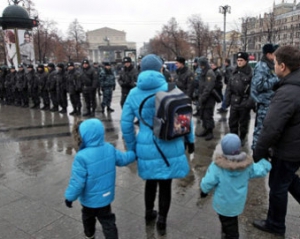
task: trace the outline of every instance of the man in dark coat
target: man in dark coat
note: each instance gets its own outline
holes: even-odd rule
[[[67,108],[68,104],[67,97],[66,82],[65,71],[65,67],[63,63],[59,63],[57,64],[56,83],[56,88],[58,105],[62,108],[59,112],[60,113],[67,113]]]
[[[176,71],[175,82],[177,87],[182,91],[188,96],[192,99],[193,95],[193,88],[194,74],[189,70],[187,66],[185,66],[185,58],[181,57],[177,56],[179,57],[176,57],[176,62],[175,62],[177,70]]]
[[[109,62],[105,62],[104,64],[105,68],[104,69],[100,74],[101,89],[103,93],[103,99],[101,104],[102,112],[103,114],[105,110],[105,107],[107,107],[107,113],[114,112],[114,109],[111,108],[112,94],[115,89],[116,83],[114,74],[111,69],[111,65]]]
[[[202,122],[202,126],[203,128],[201,132],[196,134],[197,137],[205,137],[206,141],[213,139],[213,130],[215,126],[213,117],[215,104],[216,102],[215,98],[212,93],[215,87],[216,75],[210,67],[207,59],[203,56],[198,59],[198,63],[201,68],[201,73],[199,81],[199,115]]]
[[[18,71],[16,75],[16,105],[19,106],[28,107],[28,93],[27,82],[25,76],[25,72],[24,67],[21,63],[18,67]]]
[[[245,142],[248,131],[250,119],[250,114],[251,110],[254,106],[254,102],[250,96],[250,92],[252,76],[252,69],[248,62],[248,54],[245,52],[237,52],[237,65],[233,71],[232,77],[229,81],[227,87],[226,98],[225,96],[226,104],[226,108],[230,106],[230,110],[229,123],[230,133],[237,134],[240,138],[243,146]]]
[[[83,95],[85,100],[86,106],[86,113],[83,114],[83,116],[89,116],[94,117],[95,115],[95,111],[97,106],[96,101],[96,91],[99,84],[98,73],[98,71],[94,69],[94,68],[90,66],[89,60],[85,59],[82,62],[82,73],[81,78],[83,86]]]
[[[49,63],[48,66],[49,71],[48,74],[47,82],[47,86],[50,96],[50,98],[52,103],[52,107],[49,111],[56,112],[58,111],[58,107],[57,90],[57,83],[56,76],[57,74],[55,66],[53,63]]]
[[[47,85],[47,81],[48,75],[45,71],[44,66],[43,64],[39,64],[37,70],[36,75],[36,79],[38,83],[39,93],[43,101],[44,106],[40,109],[45,110],[50,110],[50,102],[49,93]]]
[[[269,196],[269,208],[266,220],[255,220],[252,224],[257,228],[270,233],[284,235],[286,230],[285,221],[287,211],[288,195],[288,191],[300,204],[300,177],[295,173],[299,170],[300,164],[300,158],[299,154],[300,144],[300,100],[299,96],[300,86],[300,52],[298,48],[293,46],[281,46],[275,52],[275,72],[279,79],[279,83],[276,86],[275,93],[272,99],[266,116],[263,122],[263,127],[258,138],[254,152],[254,160],[257,161],[263,158],[267,158],[271,157],[272,168],[269,177],[269,185],[270,189]]]
[[[81,115],[81,108],[82,106],[81,99],[80,95],[82,91],[82,87],[81,74],[75,67],[74,63],[72,62],[68,62],[67,67],[68,70],[66,76],[66,89],[70,96],[70,100],[73,107],[73,111],[68,114],[71,115]]]
[[[217,110],[219,114],[220,113],[225,113],[227,112],[226,105],[226,99],[225,101],[227,89],[227,85],[232,75],[232,73],[231,60],[227,58],[226,60],[225,58],[225,66],[223,71],[224,83],[226,87],[225,92],[223,96],[223,99],[221,107]]]
[[[120,103],[122,108],[129,93],[131,89],[135,87],[136,85],[138,73],[137,69],[135,69],[133,65],[130,57],[124,57],[123,60],[124,67],[120,74],[120,76],[118,80],[118,82],[121,87],[121,101]]]

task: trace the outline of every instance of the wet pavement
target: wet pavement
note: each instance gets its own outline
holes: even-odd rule
[[[78,118],[65,114],[1,105],[0,110],[0,239],[7,239],[11,238],[20,239],[66,239],[70,238],[75,239],[84,238],[81,220],[81,207],[77,200],[71,210],[64,205],[64,192],[68,184],[71,165],[75,152],[71,135],[71,131],[74,121]],[[158,236],[154,224],[145,227],[144,216],[144,181],[138,177],[135,162],[129,166],[117,169],[116,194],[112,207],[116,215],[120,239],[154,239],[158,238],[177,239],[216,239],[221,237],[219,220],[211,205],[211,195],[204,199],[199,199],[199,183],[211,161],[212,156],[220,150],[219,142],[221,137],[228,132],[228,128],[225,115],[215,114],[216,127],[214,133],[214,139],[208,142],[201,138],[196,138],[196,149],[194,154],[188,156],[191,170],[186,178],[173,180],[172,202],[167,223],[167,234],[163,236]],[[250,224],[255,218],[265,218],[268,205],[268,190],[267,179],[253,179],[249,187],[248,200],[243,214],[239,216],[240,238],[280,238],[257,230]],[[102,120],[106,128],[106,139],[118,148],[124,151],[124,144],[120,130],[120,121],[121,109],[119,104],[120,90],[118,86],[114,93],[112,106],[116,111],[111,114],[96,112],[96,117]],[[286,218],[287,232],[285,238],[294,239],[300,239],[300,206],[293,198],[289,196],[288,214]],[[99,222],[97,226],[96,238],[104,239]],[[244,151],[251,153],[249,147],[252,137],[250,133]],[[253,132],[254,115],[252,115],[250,131]],[[197,133],[201,127],[195,120]],[[67,111],[72,112],[70,103]]]

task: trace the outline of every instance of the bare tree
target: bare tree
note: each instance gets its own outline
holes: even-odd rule
[[[79,23],[77,19],[76,19],[69,25],[68,34],[68,39],[75,42],[75,51],[76,61],[80,61],[84,54],[84,47],[83,47],[86,43],[86,34],[83,28]]]
[[[209,26],[203,22],[200,15],[192,15],[189,19],[188,17],[188,22],[190,30],[190,38],[191,44],[193,47],[196,55],[201,57],[204,53],[206,48],[207,48],[209,40]]]
[[[243,44],[242,48],[244,52],[246,52],[248,48],[248,40],[250,25],[250,20],[251,18],[246,16],[242,18],[242,29],[241,34],[242,46]]]

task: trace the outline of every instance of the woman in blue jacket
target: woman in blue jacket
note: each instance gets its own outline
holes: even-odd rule
[[[189,165],[185,153],[184,137],[180,137],[169,141],[162,140],[157,138],[153,135],[153,131],[140,120],[139,111],[139,107],[141,103],[146,97],[159,91],[167,91],[168,85],[162,73],[161,75],[162,63],[160,58],[152,53],[144,57],[141,62],[141,72],[138,77],[137,86],[131,90],[123,107],[121,122],[122,133],[128,150],[136,151],[139,176],[146,181],[145,188],[145,202],[146,210],[145,214],[146,224],[156,219],[157,213],[154,209],[154,203],[156,195],[156,189],[159,184],[159,216],[156,225],[160,234],[165,234],[166,226],[166,221],[171,201],[171,183],[173,178],[183,178],[189,173]],[[153,118],[155,114],[155,96],[145,102],[142,112],[142,117],[148,124],[153,125]],[[186,138],[189,148],[189,152],[192,153],[194,145],[193,125],[191,125],[192,129],[190,134]],[[158,144],[158,146],[166,157],[170,165],[167,165],[154,143],[153,138]],[[136,135],[134,127],[134,119],[139,118],[139,130]]]
[[[75,156],[72,168],[70,181],[65,193],[65,202],[67,207],[72,207],[72,202],[79,198],[82,208],[82,217],[85,234],[87,238],[94,238],[96,217],[102,225],[105,238],[111,238],[118,239],[118,234],[115,222],[115,215],[111,211],[111,203],[114,199],[115,191],[115,184],[116,170],[115,166],[125,166],[135,160],[135,153],[131,151],[124,153],[114,148],[114,146],[104,141],[104,128],[102,123],[99,119],[92,118],[78,123],[74,129],[74,136],[75,140],[78,144],[79,150]]]

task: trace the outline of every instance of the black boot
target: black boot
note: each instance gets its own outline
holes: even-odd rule
[[[156,225],[157,230],[160,235],[162,236],[166,234],[166,218],[159,215]]]
[[[87,110],[87,112],[82,115],[84,116],[91,116],[91,111],[89,110]]]
[[[49,110],[52,112],[57,112],[58,111],[58,107],[53,107]]]
[[[113,109],[108,106],[107,109],[108,114],[110,112],[114,112],[114,109]]]
[[[200,130],[200,133],[196,134],[198,133],[194,134],[198,137],[204,137],[208,134],[208,130],[205,128],[203,128],[201,132]]]
[[[59,113],[67,113],[67,112],[66,108],[64,108],[60,110]]]
[[[76,114],[77,116],[81,116],[81,107],[78,107]]]
[[[209,129],[207,134],[205,138],[206,141],[212,140],[214,138],[213,131],[212,129]]]
[[[101,111],[99,112],[104,113],[105,111],[105,105],[102,105],[101,103]]]
[[[156,219],[157,215],[157,211],[153,210],[147,210],[145,216],[146,225],[150,224],[150,223]]]

